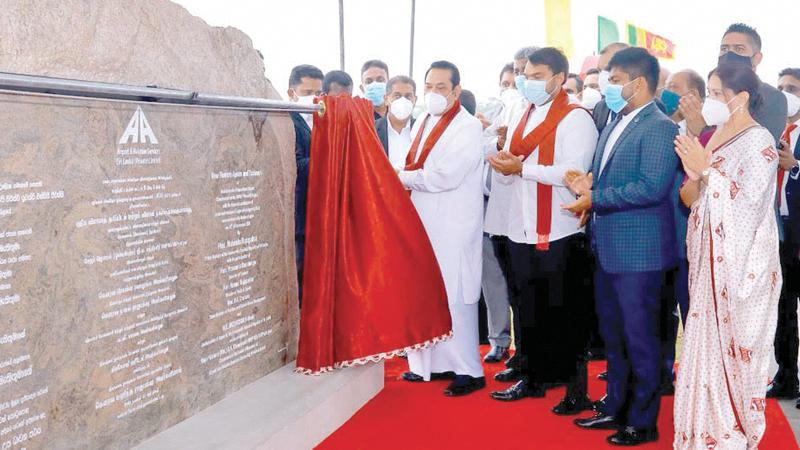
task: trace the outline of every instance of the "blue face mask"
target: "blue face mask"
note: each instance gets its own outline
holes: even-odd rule
[[[610,110],[616,113],[620,113],[628,104],[628,99],[624,99],[623,92],[624,87],[636,80],[632,80],[624,85],[610,84],[604,89],[603,94],[605,97],[605,101]],[[635,93],[630,98],[637,94]]]
[[[667,89],[664,89],[661,94],[660,98],[666,109],[665,112],[667,116],[671,116],[677,111],[679,106],[680,96],[674,92]]]
[[[550,98],[551,94],[546,91],[546,85],[548,80],[526,80],[524,86],[524,90],[522,91],[526,99],[537,106],[540,106],[546,103]]]
[[[515,78],[515,84],[517,89],[520,93],[524,92],[524,87],[526,79],[524,75],[517,75]]]
[[[372,102],[375,107],[381,106],[384,102],[384,98],[386,94],[386,83],[377,81],[369,84],[365,86],[364,91],[365,98]]]

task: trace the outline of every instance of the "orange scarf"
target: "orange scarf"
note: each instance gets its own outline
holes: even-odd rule
[[[534,104],[530,105],[514,132],[510,144],[511,153],[518,156],[524,156],[525,160],[538,146],[539,150],[537,164],[545,166],[553,166],[555,147],[556,129],[558,125],[569,112],[582,107],[570,103],[566,92],[562,89],[555,97],[544,121],[526,136],[523,135],[530,114],[534,108]],[[536,250],[545,251],[549,249],[549,237],[551,232],[552,212],[552,185],[537,182],[537,223],[536,227],[537,239]]]
[[[405,170],[409,171],[418,170],[422,168],[433,147],[446,129],[460,111],[461,104],[459,100],[456,100],[451,108],[446,112],[435,126],[427,138],[423,146],[422,152],[418,160],[415,160],[422,136],[428,120],[431,116],[428,114],[422,123],[412,144],[411,148],[407,156],[406,161]]]

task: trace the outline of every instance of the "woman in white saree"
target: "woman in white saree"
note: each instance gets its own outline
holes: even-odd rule
[[[687,232],[689,271],[690,308],[684,335],[675,396],[675,433],[673,445],[677,449],[756,449],[765,431],[765,394],[777,318],[777,307],[782,283],[778,246],[778,234],[774,204],[778,158],[773,137],[751,117],[751,112],[760,100],[758,93],[759,79],[751,69],[740,65],[722,65],[713,72],[709,80],[709,95],[703,108],[703,116],[708,124],[716,126],[716,131],[704,149],[694,137],[680,136],[676,142],[676,149],[689,178],[681,189],[681,200],[691,208]]]

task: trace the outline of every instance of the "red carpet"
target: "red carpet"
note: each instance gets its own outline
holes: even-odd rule
[[[559,401],[564,392],[564,387],[550,390],[545,399],[528,399],[512,403],[503,403],[490,399],[489,392],[509,386],[509,384],[495,382],[491,376],[502,368],[502,364],[486,365],[487,388],[462,398],[447,398],[442,393],[448,382],[409,383],[398,380],[401,373],[408,369],[404,359],[395,358],[386,362],[386,388],[317,448],[321,450],[340,449],[354,450],[359,449],[528,449],[545,450],[618,448],[607,444],[604,439],[612,432],[580,430],[572,423],[573,417],[560,417],[551,413],[549,409]],[[767,409],[767,431],[759,450],[790,450],[798,448],[789,424],[776,401],[769,399]],[[673,397],[663,397],[659,420],[660,441],[634,448],[671,450],[673,429],[672,422]],[[590,364],[590,395],[593,400],[604,394],[605,384],[595,376],[604,369],[604,361]]]

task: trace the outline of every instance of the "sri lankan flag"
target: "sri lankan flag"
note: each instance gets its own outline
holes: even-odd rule
[[[632,46],[644,48],[650,51],[650,53],[658,58],[669,59],[674,59],[675,55],[675,44],[671,41],[661,36],[644,29],[627,23],[628,39],[628,43]]]

